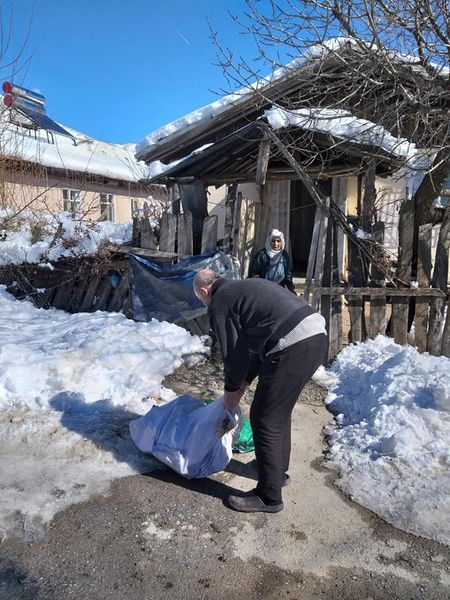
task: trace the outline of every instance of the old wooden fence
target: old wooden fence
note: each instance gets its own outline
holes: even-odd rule
[[[405,203],[400,218],[399,236],[400,250],[396,271],[397,285],[386,283],[384,274],[374,265],[364,265],[351,240],[346,240],[334,221],[324,212],[317,210],[306,280],[305,297],[325,318],[329,335],[328,361],[334,358],[344,344],[362,341],[380,334],[392,336],[398,344],[413,343],[421,353],[428,350],[429,354],[450,356],[450,301],[447,292],[448,263],[450,239],[450,209],[446,211],[440,230],[435,259],[433,268],[431,257],[431,225],[425,225],[419,228],[417,241],[413,235],[411,204]],[[339,275],[345,271],[342,264],[344,241],[348,245],[349,285],[343,285]],[[417,256],[417,282],[411,284],[411,266],[415,243]],[[343,326],[343,313],[345,309],[347,316],[345,332]],[[367,269],[367,277],[363,276]]]
[[[79,312],[92,312],[98,310],[102,310],[114,312],[122,312],[129,316],[131,315],[128,262],[122,254],[113,258],[105,259],[86,257],[61,260],[49,266],[25,265],[13,265],[0,268],[0,283],[6,285],[8,290],[18,298],[29,298],[39,308],[46,308],[55,307],[72,313]]]

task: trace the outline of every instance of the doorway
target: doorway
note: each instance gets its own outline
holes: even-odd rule
[[[316,204],[304,185],[301,181],[292,181],[290,193],[290,223],[289,232],[290,236],[293,274],[298,277],[305,277],[307,268],[315,218]],[[320,186],[321,192],[331,197],[332,180],[320,180]]]

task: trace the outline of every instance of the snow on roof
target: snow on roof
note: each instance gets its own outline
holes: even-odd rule
[[[127,144],[123,145],[108,143],[97,140],[66,126],[62,125],[76,140],[76,146],[70,138],[53,133],[54,143],[49,143],[45,130],[37,130],[36,137],[32,137],[27,129],[7,123],[3,118],[0,134],[0,155],[17,158],[49,167],[70,170],[102,176],[113,179],[136,182],[148,175],[145,164],[135,159],[136,144]]]
[[[269,75],[258,80],[254,83],[221,98],[161,127],[147,135],[137,146],[136,154],[138,158],[142,157],[149,148],[167,139],[188,128],[193,128],[216,117],[220,114],[226,112],[230,106],[236,106],[246,101],[256,90],[260,93],[274,83],[292,75],[301,67],[312,61],[321,57],[328,53],[336,52],[346,45],[360,46],[362,42],[349,37],[338,37],[319,44],[313,45],[301,56],[297,57],[282,67],[275,70]],[[393,57],[409,64],[419,63],[420,58],[395,52],[391,52]],[[443,75],[448,75],[450,69],[431,63],[430,66]]]
[[[335,51],[349,41],[348,38],[335,38],[323,44],[312,46],[304,56],[298,57],[291,61],[286,65],[274,71],[269,75],[252,84],[225,96],[178,119],[148,134],[137,146],[137,156],[141,156],[148,148],[190,126],[194,126],[213,118],[227,110],[230,106],[239,104],[247,100],[256,91],[260,91],[266,87],[287,76],[311,59],[319,57],[326,51]]]
[[[291,126],[329,134],[336,138],[340,138],[349,141],[353,141],[360,144],[368,144],[379,147],[398,156],[411,157],[416,153],[415,145],[402,138],[397,139],[381,126],[367,120],[355,117],[349,112],[341,109],[305,108],[294,110],[287,110],[279,108],[272,108],[265,111],[264,115],[273,129],[279,129]]]

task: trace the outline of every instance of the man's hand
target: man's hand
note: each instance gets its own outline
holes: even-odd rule
[[[238,390],[232,392],[226,391],[224,393],[224,403],[225,409],[232,413],[236,412],[239,405],[240,401],[246,390],[248,385],[245,381]]]

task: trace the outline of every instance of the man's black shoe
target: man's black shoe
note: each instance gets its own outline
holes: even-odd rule
[[[254,490],[242,495],[230,495],[228,499],[228,503],[231,508],[237,511],[244,512],[259,512],[276,513],[282,511],[284,507],[282,501],[281,503],[272,505],[266,504],[257,495]]]

